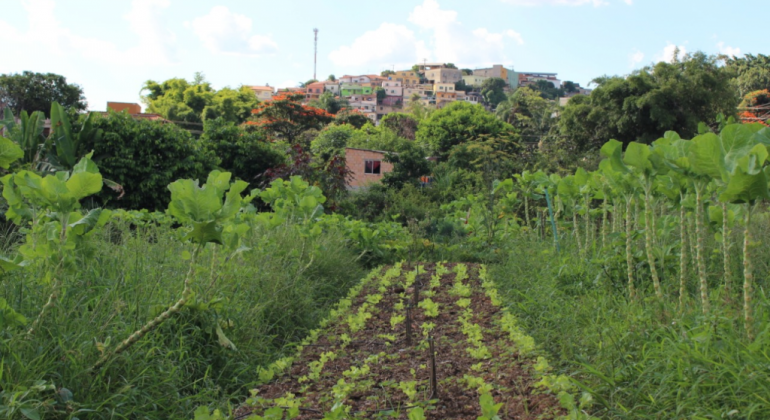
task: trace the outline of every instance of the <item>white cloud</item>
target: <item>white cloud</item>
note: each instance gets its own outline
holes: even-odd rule
[[[639,64],[644,60],[645,54],[638,50],[633,53],[629,55],[630,68],[634,68]]]
[[[512,40],[519,45],[525,44],[521,34],[511,29],[499,33],[491,32],[485,28],[479,28],[472,30],[467,30],[457,19],[457,12],[441,9],[439,3],[435,0],[424,0],[423,4],[415,7],[407,20],[430,33],[428,47],[432,53],[431,56],[433,61],[472,65],[489,65],[508,61],[506,54],[507,41]]]
[[[214,6],[207,15],[194,19],[191,24],[193,30],[207,49],[214,53],[233,55],[240,55],[255,56],[271,54],[278,51],[278,46],[269,35],[252,34],[252,19],[245,15],[234,13],[224,6]]]
[[[335,65],[343,67],[361,67],[365,66],[379,68],[394,65],[401,67],[410,67],[415,63],[422,60],[427,54],[424,43],[417,40],[413,31],[404,26],[390,23],[383,23],[377,29],[366,32],[359,37],[349,46],[342,46],[330,53],[329,58]]]
[[[424,0],[422,4],[416,6],[408,16],[408,22],[416,26],[419,31],[414,31],[405,25],[390,23],[382,23],[377,29],[366,32],[356,39],[349,45],[339,47],[328,56],[336,65],[341,66],[365,68],[389,68],[393,65],[400,67],[408,67],[423,60],[454,63],[458,65],[485,65],[510,63],[506,53],[510,44],[523,45],[524,40],[521,34],[511,29],[504,30],[500,32],[492,32],[486,28],[468,29],[458,21],[458,13],[453,10],[442,9],[436,0]]]
[[[673,44],[669,42],[660,55],[655,56],[655,61],[673,62],[675,58],[680,60],[684,59],[687,53],[686,46]],[[675,57],[675,52],[679,53]]]
[[[725,55],[734,57],[738,57],[742,56],[742,53],[740,48],[728,46],[723,42],[719,42],[718,44],[717,42],[717,48],[719,49],[720,53]]]
[[[23,32],[6,22],[0,21],[0,30],[5,40],[37,50],[43,50],[46,54],[60,56],[77,56],[111,64],[128,65],[146,65],[169,64],[175,62],[175,48],[176,38],[174,34],[167,30],[160,16],[170,4],[170,0],[133,0],[130,11],[122,17],[129,23],[129,28],[138,38],[139,42],[129,49],[121,50],[113,43],[100,38],[81,36],[62,26],[54,14],[56,4],[54,0],[26,0],[22,4],[28,15],[28,30]]]

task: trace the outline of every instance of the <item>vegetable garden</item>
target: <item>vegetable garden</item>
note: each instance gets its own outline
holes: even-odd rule
[[[235,418],[265,419],[294,418],[303,419],[382,418],[437,419],[460,418],[489,420],[504,418],[553,418],[569,411],[577,418],[579,411],[570,392],[573,387],[568,378],[551,375],[546,359],[534,356],[534,341],[522,331],[514,317],[502,309],[494,284],[489,280],[484,266],[459,264],[398,265],[374,270],[338,304],[318,330],[313,331],[297,349],[297,355],[279,360],[260,372],[260,379],[271,382],[254,389],[247,405],[237,411]]]

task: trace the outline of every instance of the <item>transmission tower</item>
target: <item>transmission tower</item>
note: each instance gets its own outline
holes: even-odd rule
[[[316,28],[313,29],[314,33],[314,67],[313,80],[317,80],[316,74],[317,64],[317,52],[318,32],[319,30]]]

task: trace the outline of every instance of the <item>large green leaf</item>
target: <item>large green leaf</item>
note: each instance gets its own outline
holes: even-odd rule
[[[51,127],[55,144],[57,156],[60,164],[68,168],[75,166],[75,145],[68,116],[64,108],[56,102],[53,102],[51,108]]]
[[[66,187],[72,197],[78,200],[100,192],[103,184],[102,176],[98,173],[86,172],[79,172],[77,173],[73,173],[66,182]]]
[[[243,201],[241,195],[242,192],[248,187],[248,183],[239,180],[232,184],[228,192],[227,191],[225,202],[220,212],[219,219],[228,219],[236,215],[240,209]]]
[[[192,222],[193,229],[185,237],[185,239],[189,239],[194,242],[201,244],[212,242],[219,244],[222,244],[222,227],[218,225],[215,221],[197,222]]]
[[[23,157],[24,157],[24,153],[22,149],[11,140],[0,136],[0,167],[7,169],[9,168],[10,164]]]
[[[649,159],[652,153],[649,146],[635,142],[631,142],[627,147],[623,159],[624,163],[634,167],[639,172],[643,172],[652,169],[652,164]]]
[[[757,174],[753,175],[748,174],[739,166],[730,177],[726,187],[719,196],[720,201],[735,203],[753,203],[760,199],[766,199],[770,198],[770,194],[768,191],[768,172],[770,168],[766,168]]]
[[[168,187],[171,192],[171,201],[168,209],[169,213],[183,223],[188,222],[203,222],[210,221],[215,219],[215,213],[223,206],[217,188],[205,186],[202,188],[198,187],[197,182],[189,179],[184,179],[173,182]]]
[[[622,143],[616,140],[612,139],[604,144],[600,150],[601,155],[607,157],[613,170],[619,172],[624,173],[630,171],[623,162],[622,157]]]
[[[699,175],[706,176],[716,179],[721,179],[725,174],[723,150],[720,139],[716,134],[708,133],[696,137],[691,140],[691,145],[688,151],[688,158],[693,172]]]

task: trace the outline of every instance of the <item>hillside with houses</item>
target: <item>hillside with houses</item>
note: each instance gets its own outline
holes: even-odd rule
[[[406,70],[385,70],[381,74],[347,75],[338,78],[331,76],[325,81],[311,80],[299,87],[277,89],[270,86],[248,86],[257,96],[260,101],[269,101],[274,96],[287,91],[305,94],[307,104],[326,95],[342,101],[349,109],[359,112],[376,124],[386,115],[395,112],[401,112],[408,104],[418,103],[434,109],[441,109],[453,102],[459,101],[483,105],[488,110],[493,110],[493,100],[487,92],[508,94],[521,87],[528,87],[544,92],[544,96],[559,99],[561,104],[565,104],[569,97],[579,94],[590,94],[590,90],[571,82],[561,82],[557,73],[539,72],[518,72],[499,64],[487,68],[461,69],[450,63],[423,63]]]

